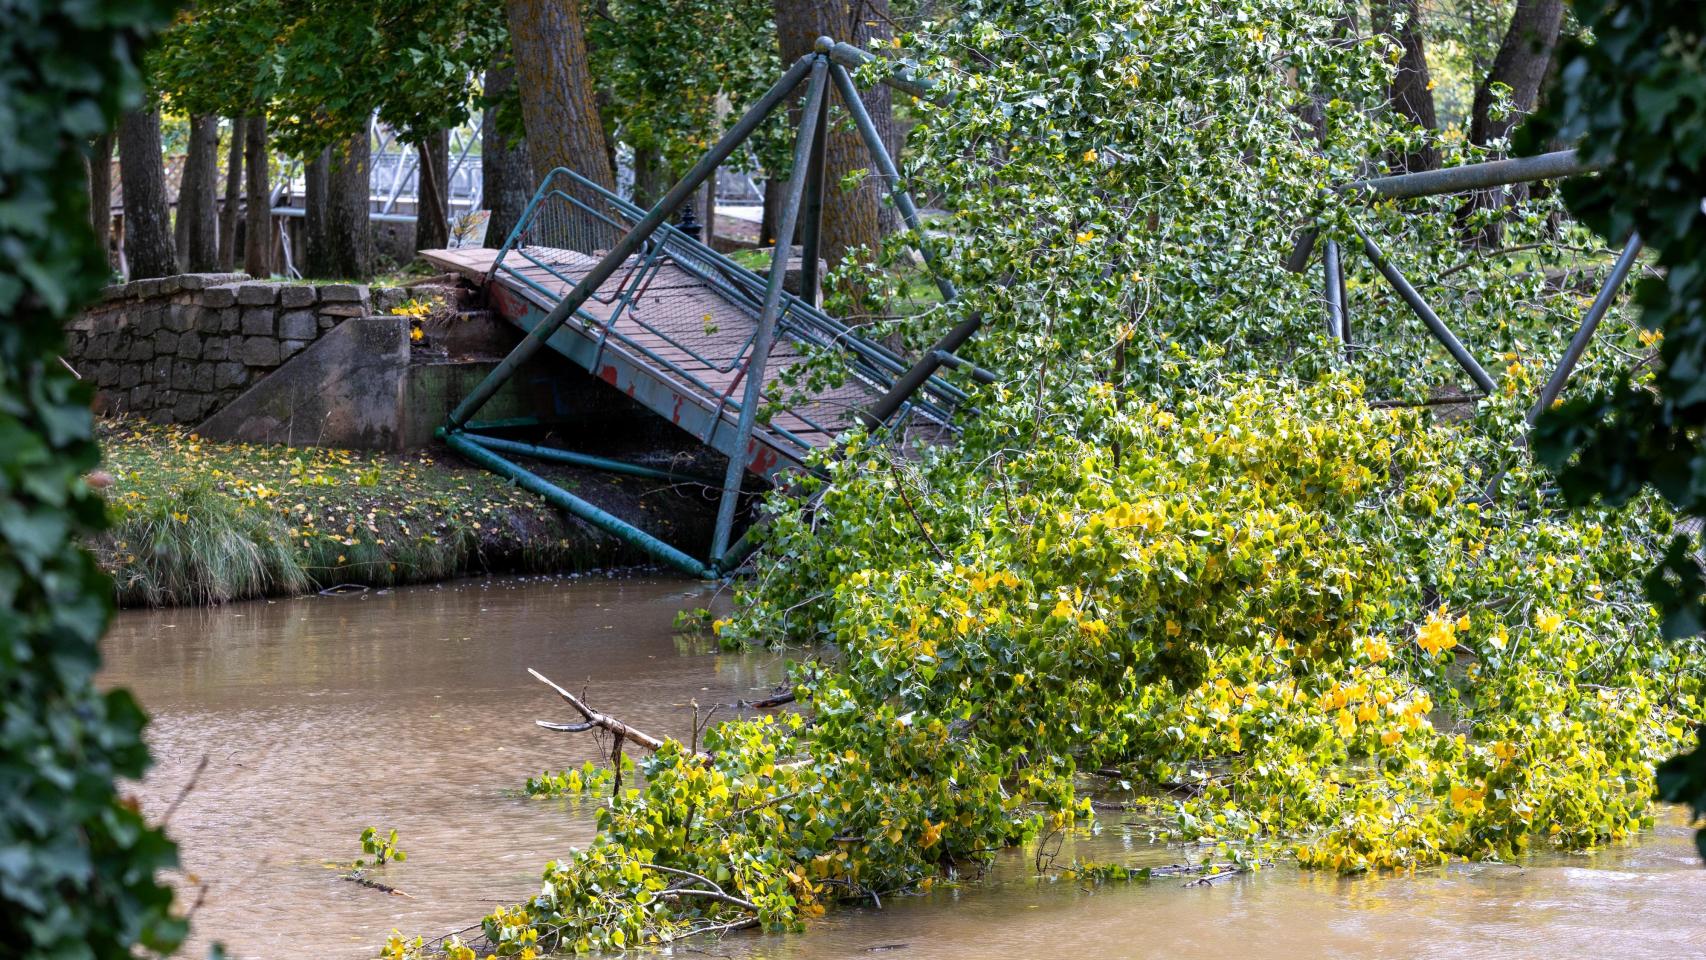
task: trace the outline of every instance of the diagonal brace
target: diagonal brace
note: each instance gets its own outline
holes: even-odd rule
[[[461,427],[527,360],[544,347],[547,341],[592,295],[744,141],[748,139],[769,114],[786,99],[821,58],[814,54],[802,58],[751,108],[637,224],[585,276],[474,390],[453,409],[446,426],[453,431]]]

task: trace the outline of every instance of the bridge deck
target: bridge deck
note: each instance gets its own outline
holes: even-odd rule
[[[706,276],[703,263],[695,273],[666,253],[649,258],[634,257],[547,342],[552,348],[724,453],[731,454],[748,353],[757,325],[750,290]],[[765,370],[765,413],[745,454],[749,469],[761,474],[800,465],[811,449],[829,446],[883,391],[875,381],[853,371],[836,386],[814,385],[806,374],[808,338],[790,334],[793,319],[787,312]],[[503,252],[502,269],[493,270],[501,251],[481,247],[422,251],[422,258],[486,285],[493,308],[524,330],[531,330],[598,258],[559,248],[517,245]]]

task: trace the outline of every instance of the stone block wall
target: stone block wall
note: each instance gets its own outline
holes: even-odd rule
[[[402,291],[372,291],[359,284],[312,285],[253,281],[243,274],[187,274],[108,287],[100,303],[90,308],[70,326],[67,361],[81,376],[95,383],[97,413],[144,416],[157,422],[193,424],[232,401],[248,387],[346,319],[384,311],[403,299]]]

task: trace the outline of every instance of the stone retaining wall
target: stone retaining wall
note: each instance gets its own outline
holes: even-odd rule
[[[79,374],[95,383],[97,413],[144,416],[156,421],[193,424],[236,398],[247,386],[299,352],[345,319],[386,311],[407,297],[405,289],[375,289],[359,284],[312,285],[252,281],[244,274],[187,274],[108,287],[102,300],[70,325],[67,360]]]

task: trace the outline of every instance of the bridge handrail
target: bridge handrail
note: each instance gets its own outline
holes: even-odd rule
[[[847,349],[877,368],[895,375],[909,369],[909,364],[892,350],[866,338],[796,295],[783,291],[784,319],[796,327],[803,319],[808,327],[816,327],[822,345]],[[761,298],[766,281],[753,272],[666,222],[658,228],[666,246],[684,247],[689,254],[685,266],[708,282],[734,283],[746,288],[748,294]],[[577,186],[592,192],[616,209],[637,220],[646,214],[645,210],[568,168],[556,167],[541,185],[536,201],[546,193],[552,179],[561,175]],[[967,394],[942,378],[932,377],[926,388],[940,400],[922,405],[934,416],[946,422],[949,409],[967,400]],[[712,278],[692,268],[691,259],[707,261],[717,266],[719,277]],[[525,226],[525,213],[505,246],[506,251]],[[885,386],[892,385],[892,378],[882,378],[886,381]]]
[[[624,311],[630,311],[630,321],[707,367],[726,373],[738,366],[750,352],[755,336],[749,335],[726,363],[702,356],[691,343],[632,314],[630,309],[667,254],[675,265],[718,290],[725,300],[755,316],[760,306],[763,280],[666,223],[655,241],[644,245],[642,259],[615,283],[588,299],[615,306],[608,318],[601,319],[583,308],[576,313],[589,330],[599,329],[598,350],[612,339],[698,389],[719,411],[739,413],[739,402],[685,367],[616,329]],[[563,201],[620,232],[631,226],[617,217],[641,218],[643,211],[567,168],[557,168],[542,182],[494,260],[487,277],[502,272],[548,301],[561,295],[508,262],[515,255],[572,287],[578,278],[565,274],[565,264],[544,261],[529,251],[526,240],[546,202]],[[840,349],[851,358],[852,374],[886,389],[903,365],[889,353],[864,340],[793,295],[785,295],[781,329],[794,340]],[[945,396],[947,403],[934,403],[921,397],[920,410],[927,416],[946,424],[950,409],[966,396],[949,383],[932,384],[932,393]],[[800,409],[787,409],[787,415],[805,424],[811,431],[829,434],[836,432]],[[766,429],[806,451],[813,445],[774,421]],[[584,189],[611,206],[610,213],[596,208],[564,187]]]

